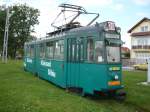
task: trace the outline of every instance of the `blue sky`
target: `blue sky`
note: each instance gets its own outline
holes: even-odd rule
[[[100,16],[97,22],[101,22],[105,21],[110,20],[115,22],[117,26],[121,27],[122,31],[122,40],[127,44],[123,45],[126,46],[130,48],[130,38],[128,33],[127,35],[127,31],[134,25],[144,17],[146,17],[150,18],[150,0],[0,0],[0,5],[5,3],[9,4],[18,3],[26,3],[31,6],[39,9],[41,13],[41,15],[39,18],[40,23],[39,25],[35,27],[36,32],[34,35],[38,36],[36,37],[45,36],[46,32],[52,31],[51,23],[54,19],[59,11],[57,6],[62,3],[69,3],[83,6],[86,10],[92,12],[96,12],[100,14]],[[89,19],[87,18],[86,18],[87,20]]]

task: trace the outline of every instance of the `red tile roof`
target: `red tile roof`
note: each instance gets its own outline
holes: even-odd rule
[[[121,50],[125,52],[130,52],[130,49],[127,47],[121,47]]]
[[[147,20],[150,21],[150,19],[145,17],[141,20],[131,28],[128,32],[129,33],[131,33],[133,29],[143,22],[143,21]]]

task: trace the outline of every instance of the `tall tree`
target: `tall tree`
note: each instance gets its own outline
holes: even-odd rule
[[[11,51],[10,54],[13,58],[14,57],[16,56],[16,51],[22,49],[23,49],[24,43],[30,39],[32,38],[31,33],[34,32],[34,26],[40,22],[38,22],[39,10],[37,9],[35,9],[26,5],[26,4],[22,5],[16,5],[11,8],[10,15],[11,15],[10,19],[9,36],[10,34],[9,39],[9,51]]]
[[[9,33],[8,48],[8,52],[9,56],[14,57],[16,56],[16,51],[24,50],[23,49],[24,43],[29,40],[32,39],[31,33],[34,32],[34,26],[37,24],[39,24],[38,18],[40,14],[38,9],[35,9],[26,5],[27,4],[23,4],[21,5],[15,5],[10,8],[10,20]],[[2,50],[3,40],[4,34],[5,22],[6,14],[6,10],[1,10],[0,8],[0,53]]]
[[[4,33],[5,23],[6,14],[5,10],[1,9],[0,10],[0,54],[2,52],[3,44]]]

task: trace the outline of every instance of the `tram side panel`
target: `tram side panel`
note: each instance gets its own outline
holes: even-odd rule
[[[26,45],[25,47],[25,51],[24,64],[24,69],[30,72],[35,73],[36,73],[35,64],[36,63],[35,56],[35,45],[33,44],[31,45]]]
[[[107,89],[107,70],[105,64],[96,64],[82,63],[80,66],[80,87],[82,87],[84,92],[86,93],[93,94],[94,94],[94,91],[103,91]]]
[[[40,77],[53,83],[59,86],[64,88],[66,83],[64,82],[66,81],[64,75],[64,61],[62,60],[50,59],[44,56],[44,58],[40,58],[39,54],[40,52],[39,46],[38,48],[39,49],[38,51],[37,66],[37,70],[39,77]]]

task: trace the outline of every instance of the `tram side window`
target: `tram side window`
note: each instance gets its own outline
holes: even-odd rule
[[[30,48],[30,57],[34,57],[34,45],[31,45]]]
[[[64,57],[64,40],[61,40],[60,43],[60,59],[62,59],[63,61]]]
[[[53,59],[54,49],[54,42],[47,42],[46,45],[46,57],[50,59]]]
[[[103,42],[101,41],[96,41],[95,44],[95,61],[98,62],[103,62],[104,61],[103,52],[104,54],[103,47]]]
[[[29,57],[30,57],[30,47],[31,46],[27,45],[26,50],[26,56]]]
[[[84,47],[84,42],[83,38],[82,38],[80,46],[80,60],[83,61],[84,59],[84,51],[85,45]]]
[[[88,39],[87,44],[87,58],[88,62],[93,62],[94,60],[94,40],[92,39]]]
[[[45,53],[44,44],[40,44],[40,51],[39,55],[40,53],[40,58],[45,58]]]
[[[26,56],[29,57],[34,57],[34,45],[27,45],[26,48]]]
[[[63,60],[64,58],[64,40],[58,40],[60,41],[56,41],[55,44],[54,58],[57,59]]]

